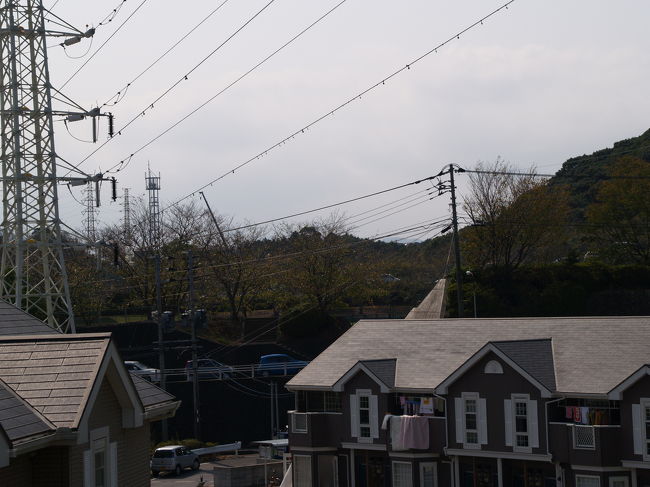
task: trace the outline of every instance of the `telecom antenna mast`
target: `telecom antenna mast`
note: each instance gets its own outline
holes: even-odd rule
[[[43,320],[54,329],[63,332],[75,332],[74,321],[64,260],[58,205],[56,163],[53,134],[53,115],[70,115],[71,112],[53,112],[46,48],[46,36],[66,37],[64,44],[69,45],[94,34],[94,28],[84,33],[70,26],[69,32],[46,30],[44,23],[44,9],[40,0],[0,0],[0,124],[3,204],[0,276],[0,298],[5,300]],[[79,117],[100,115],[98,110],[92,113],[86,112]],[[86,179],[82,178],[59,178],[70,181]]]
[[[153,250],[157,252],[160,250],[161,230],[161,221],[159,195],[160,187],[160,173],[157,177],[152,173],[150,167],[145,175],[146,189],[149,195],[149,244]]]

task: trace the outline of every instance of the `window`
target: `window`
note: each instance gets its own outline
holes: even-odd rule
[[[291,413],[292,425],[292,433],[308,433],[308,423],[307,414],[294,412]]]
[[[420,487],[437,487],[437,467],[435,462],[431,462],[420,463]]]
[[[495,360],[491,360],[485,365],[484,369],[484,373],[487,374],[503,374],[503,368],[499,362]]]
[[[117,466],[117,442],[109,442],[109,427],[102,427],[90,431],[89,438],[89,449],[83,452],[83,483],[84,487],[113,487],[117,486],[118,477]]]
[[[370,410],[369,397],[364,395],[359,396],[359,437],[370,438]]]
[[[576,478],[576,487],[600,487],[600,477],[596,476],[584,475],[576,475],[575,480]]]
[[[297,487],[312,487],[311,460],[311,456],[307,455],[293,455],[293,461],[292,461],[294,476],[294,485]]]
[[[412,464],[409,462],[404,462],[392,461],[392,467],[393,487],[412,487],[413,484],[412,479]]]
[[[644,426],[645,424],[644,432],[645,430],[644,438],[645,452],[644,457],[650,457],[650,405],[646,404],[644,408]]]
[[[595,429],[591,426],[586,426],[574,425],[573,428],[574,432],[573,436],[575,449],[595,449]]]
[[[524,400],[514,400],[515,416],[515,445],[518,447],[529,447],[528,426],[528,401]]]
[[[94,459],[94,471],[95,487],[106,487],[106,454],[105,437],[99,440],[95,440],[93,445]]]
[[[629,482],[628,477],[622,476],[617,476],[615,477],[610,477],[609,480],[609,487],[627,487],[629,486]]]
[[[512,394],[510,399],[505,399],[504,405],[505,442],[507,446],[512,446],[514,451],[531,453],[533,448],[539,448],[538,414],[537,401],[530,399],[528,394]]]
[[[371,394],[371,391],[366,389],[360,390],[350,396],[351,432],[351,436],[357,438],[362,442],[372,442],[372,438],[379,438],[378,423],[378,409],[377,396]]]
[[[478,438],[477,403],[476,399],[465,399],[465,434],[464,443],[473,444],[478,444]]]
[[[334,455],[318,455],[318,487],[338,487],[338,478],[337,457]]]
[[[482,444],[487,444],[487,421],[486,400],[479,397],[477,393],[464,392],[460,398],[455,398],[456,443],[463,443],[463,448],[469,448],[480,449]]]
[[[323,400],[324,406],[324,412],[341,412],[342,409],[341,404],[341,394],[337,392],[331,392],[327,391],[329,392],[324,392],[324,396]]]

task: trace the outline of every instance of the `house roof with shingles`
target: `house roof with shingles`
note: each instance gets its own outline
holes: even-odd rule
[[[648,345],[650,341],[650,317],[569,317],[563,318],[448,319],[432,320],[366,320],[358,322],[286,384],[291,389],[329,389],[358,361],[396,358],[395,390],[433,390],[488,342],[493,342],[524,369],[532,367],[516,346],[499,342],[547,340],[551,348],[555,382],[554,392],[573,394],[605,394],[648,361]],[[535,356],[548,362],[549,356],[548,347],[538,344],[532,347]],[[552,379],[545,365],[529,372],[547,383]]]
[[[9,387],[4,382],[0,381],[0,427],[11,442],[15,442],[21,439],[38,435],[44,435],[53,433],[56,429],[56,427],[25,401]]]
[[[105,333],[91,334],[67,335],[57,333],[49,335],[17,336],[0,336],[0,379],[27,403],[57,427],[76,428],[78,424],[98,371],[110,341],[110,334]]]
[[[130,374],[135,386],[136,390],[145,410],[150,407],[159,405],[166,402],[172,402],[177,401],[175,397],[159,387],[144,379],[134,374]]]
[[[48,335],[56,332],[45,323],[41,321],[29,314],[0,299],[0,336],[31,335]]]
[[[499,341],[492,343],[513,361],[534,378],[551,391],[556,390],[556,385],[552,344],[551,339],[533,340]]]

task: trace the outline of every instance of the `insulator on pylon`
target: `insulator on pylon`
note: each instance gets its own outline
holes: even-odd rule
[[[112,192],[112,200],[115,201],[117,200],[117,185],[116,178],[114,177],[111,178]]]
[[[109,138],[112,138],[114,135],[114,118],[112,113],[109,113],[108,116],[108,132]]]

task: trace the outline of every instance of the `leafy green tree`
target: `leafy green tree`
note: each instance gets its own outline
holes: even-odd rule
[[[596,202],[587,208],[587,220],[592,227],[590,236],[601,257],[614,263],[633,263],[650,265],[650,163],[635,157],[627,156],[619,159],[610,170],[610,179],[601,182],[598,187]]]
[[[528,176],[512,175],[517,170],[499,159],[491,164],[478,163],[477,168],[480,172],[470,174],[470,192],[463,202],[463,208],[467,213],[473,225],[463,231],[461,241],[466,264],[478,268],[493,266],[514,269],[525,263],[548,260],[555,257],[557,243],[561,241],[566,228],[565,224],[568,213],[567,192],[561,187],[549,187],[545,181],[535,176],[534,169],[530,170]]]

